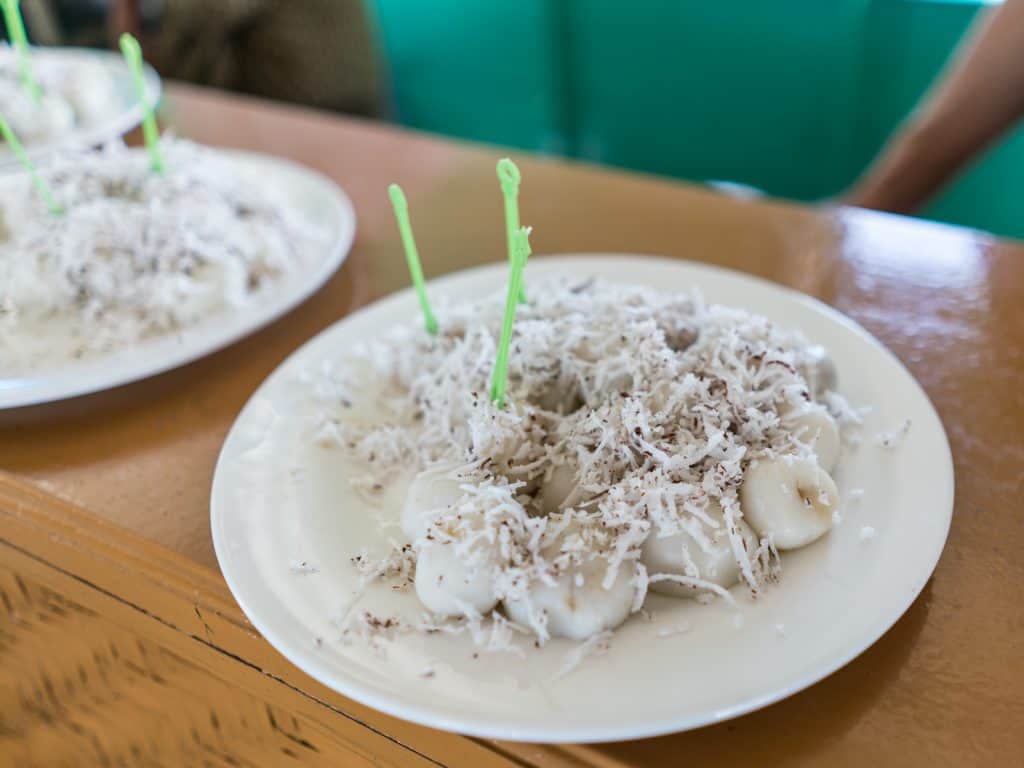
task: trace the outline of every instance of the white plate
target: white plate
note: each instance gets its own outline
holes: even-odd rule
[[[356,223],[354,210],[347,196],[333,181],[303,166],[275,157],[234,150],[220,150],[234,163],[240,178],[270,187],[294,205],[300,216],[324,231],[324,238],[317,252],[308,254],[305,268],[294,270],[256,295],[238,310],[217,313],[198,324],[173,335],[165,336],[79,361],[54,361],[51,367],[37,369],[30,376],[0,379],[0,409],[14,408],[87,394],[141,379],[186,364],[220,349],[265,326],[299,304],[321,287],[343,262],[354,239]]]
[[[61,149],[94,147],[122,136],[140,124],[143,116],[131,74],[122,56],[111,51],[66,47],[33,47],[31,53],[33,60],[58,62],[70,67],[83,64],[98,64],[108,72],[113,86],[114,100],[109,114],[105,119],[78,126],[64,135],[47,142],[27,146],[26,151],[35,162],[44,163]],[[147,64],[145,70],[147,96],[154,108],[159,104],[162,93],[162,82],[156,71]],[[0,141],[0,172],[20,171],[21,165],[4,144]]]
[[[837,366],[841,392],[855,404],[871,404],[860,447],[845,454],[836,477],[841,490],[864,489],[860,501],[843,501],[844,522],[813,546],[783,555],[783,580],[754,604],[737,590],[740,608],[653,596],[646,605],[657,614],[652,623],[636,615],[616,632],[609,653],[591,658],[565,677],[557,677],[572,644],[558,640],[519,659],[502,653],[473,655],[468,637],[403,635],[386,647],[385,659],[363,644],[342,644],[330,620],[346,602],[357,578],[349,559],[364,545],[383,552],[383,536],[371,510],[347,489],[345,468],[337,453],[311,445],[308,428],[311,416],[301,376],[326,358],[343,358],[348,347],[416,317],[417,303],[409,291],[389,297],[332,326],[292,355],[259,389],[239,416],[224,445],[214,476],[211,503],[212,534],[220,566],[240,606],[269,642],[305,672],[347,696],[400,718],[476,736],[537,742],[582,742],[632,739],[688,729],[734,717],[793,694],[838,669],[867,648],[902,615],[926,583],[941,553],[951,520],[953,493],[952,461],[943,427],[925,394],[898,360],[854,323],[810,297],[740,274],[700,265],[635,256],[535,258],[527,269],[527,283],[552,272],[568,272],[680,292],[698,286],[709,300],[744,307],[796,328],[831,351]],[[503,288],[507,266],[493,265],[447,277],[429,285],[434,297],[469,298]],[[379,588],[360,602],[381,616],[415,608],[415,595]],[[907,417],[913,424],[898,449],[884,449],[874,435],[895,429]],[[288,566],[298,559],[314,564],[320,572],[300,575]],[[685,622],[693,627],[682,635],[658,636]],[[869,525],[877,535],[865,541],[860,532]],[[394,503],[383,514],[397,517]]]

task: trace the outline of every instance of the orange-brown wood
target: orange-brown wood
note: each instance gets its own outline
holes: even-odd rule
[[[310,766],[357,765],[433,765],[427,758],[355,722],[321,722],[328,711],[254,669],[192,639],[182,638],[135,607],[124,604],[21,552],[0,545],[0,596],[8,609],[0,620],[5,663],[0,673],[0,704],[4,713],[0,756],[16,765],[277,765],[289,761]],[[181,653],[176,648],[183,639],[189,647]]]
[[[385,190],[391,180],[405,187],[428,277],[503,257],[501,202],[493,167],[502,150],[445,141],[388,127],[172,85],[165,120],[181,134],[208,143],[260,150],[296,159],[335,178],[353,198],[360,221],[356,244],[346,265],[316,296],[276,324],[241,343],[185,368],[101,395],[0,415],[0,467],[88,510],[87,515],[23,490],[7,507],[28,514],[45,542],[56,534],[72,545],[87,533],[93,543],[83,552],[70,545],[45,558],[48,568],[78,575],[101,559],[134,575],[120,579],[119,597],[149,611],[150,587],[175,597],[162,602],[169,623],[186,636],[203,637],[205,623],[244,660],[315,700],[373,726],[362,748],[376,755],[375,731],[445,764],[470,764],[481,755],[528,764],[651,765],[686,760],[725,765],[767,764],[1020,764],[1024,759],[1023,654],[1024,527],[1020,522],[1024,459],[1024,248],[964,230],[864,211],[815,209],[773,202],[733,200],[695,187],[544,158],[513,155],[523,171],[522,220],[534,226],[533,246],[538,253],[585,251],[642,252],[703,261],[754,273],[815,295],[862,323],[900,357],[932,397],[950,435],[957,472],[956,510],[947,550],[931,582],[903,619],[868,652],[831,678],[786,701],[722,726],[641,742],[555,749],[471,741],[400,723],[346,701],[294,670],[253,633],[228,596],[216,568],[208,528],[208,494],[216,453],[235,415],[259,382],[295,347],[334,320],[407,282]],[[166,638],[146,638],[195,665],[202,663]],[[345,719],[337,712],[316,721],[345,733]],[[76,602],[108,620],[108,615],[78,594]],[[36,573],[35,583],[57,590]]]
[[[0,714],[0,767],[8,757],[17,765],[97,764],[156,765],[232,765],[277,765],[292,757],[303,765],[406,765],[431,764],[488,768],[510,765],[502,745],[477,741],[405,723],[356,704],[308,678],[275,652],[248,623],[217,573],[10,476],[0,473]],[[566,766],[574,763],[552,750],[535,750],[539,766]]]

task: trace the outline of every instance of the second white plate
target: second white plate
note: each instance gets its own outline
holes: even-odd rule
[[[25,147],[29,155],[36,163],[44,163],[56,153],[65,149],[94,147],[120,137],[138,126],[142,122],[143,111],[139,103],[130,71],[120,54],[109,51],[70,47],[33,47],[32,59],[70,68],[88,65],[98,65],[110,78],[112,97],[109,113],[102,118],[79,126],[61,136],[45,142]],[[145,70],[147,97],[154,108],[159,104],[162,94],[162,82],[156,71],[147,64]],[[0,141],[0,172],[19,172],[22,166],[4,144]]]
[[[348,696],[390,714],[427,725],[482,737],[542,742],[587,742],[637,738],[692,728],[739,715],[795,693],[841,667],[877,640],[905,612],[927,581],[942,551],[952,516],[953,464],[942,425],[923,391],[898,360],[855,323],[808,297],[752,277],[701,265],[634,256],[583,256],[533,259],[526,272],[527,284],[553,272],[587,275],[669,291],[700,289],[709,300],[755,311],[826,346],[837,365],[841,393],[856,405],[870,405],[859,448],[846,452],[835,477],[844,497],[842,523],[812,547],[783,554],[783,579],[755,603],[736,590],[740,608],[650,596],[646,605],[656,616],[650,623],[636,614],[615,633],[610,650],[562,677],[558,674],[575,645],[558,640],[518,658],[502,653],[477,653],[468,637],[402,635],[379,651],[362,641],[343,643],[331,620],[348,605],[358,577],[349,560],[364,547],[381,553],[397,531],[378,524],[397,518],[400,494],[377,510],[352,493],[340,455],[312,443],[308,375],[328,362],[344,361],[347,348],[416,318],[416,299],[408,290],[377,303],[332,326],[294,354],[255,393],[229,434],[217,465],[211,497],[212,534],[220,566],[240,606],[271,644],[308,674]],[[469,300],[503,288],[508,266],[500,264],[460,273],[429,284],[434,299]],[[416,596],[382,587],[366,594],[358,605],[379,616],[416,614]],[[883,448],[874,436],[895,429],[908,418],[913,425],[896,448]],[[318,572],[302,574],[289,566],[297,560],[314,565]]]
[[[356,224],[355,212],[348,197],[334,182],[310,169],[283,159],[260,154],[233,150],[222,150],[242,179],[271,188],[294,206],[299,216],[324,232],[318,250],[307,254],[304,268],[290,271],[282,280],[272,283],[237,310],[225,310],[175,334],[160,337],[79,361],[59,359],[29,375],[5,378],[0,373],[0,410],[59,400],[99,391],[144,378],[188,363],[222,348],[268,324],[299,304],[319,289],[342,264],[354,240]]]

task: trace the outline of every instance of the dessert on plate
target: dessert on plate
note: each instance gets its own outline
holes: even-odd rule
[[[6,180],[0,192],[0,374],[23,375],[45,364],[109,353],[152,339],[173,335],[240,308],[300,268],[321,236],[278,190],[258,185],[240,174],[232,159],[215,149],[167,136],[160,141],[167,170],[155,174],[145,153],[114,141],[99,150],[67,152],[40,171],[60,212],[53,213],[24,175]]]
[[[357,557],[357,566],[373,576],[410,582],[433,628],[446,621],[479,626],[494,621],[543,643],[554,636],[586,641],[614,629],[642,609],[649,591],[680,598],[735,600],[729,589],[739,584],[755,596],[782,574],[780,552],[809,545],[830,531],[841,501],[832,474],[840,460],[841,430],[857,419],[835,390],[836,374],[826,350],[743,309],[704,303],[698,294],[674,295],[595,280],[564,277],[532,284],[516,318],[503,407],[487,396],[505,303],[503,294],[437,309],[437,335],[411,323],[321,372],[316,390],[321,409],[315,438],[346,453],[362,470],[355,487],[370,498],[382,496],[398,483],[407,487],[399,521],[404,536],[384,558]]]
[[[17,54],[10,46],[1,46],[0,51],[0,114],[4,115],[20,140],[28,147],[57,141],[70,133],[96,125],[121,108],[109,69],[92,60],[48,56],[44,49],[33,49],[32,65],[40,90],[38,101],[27,89],[22,81]]]

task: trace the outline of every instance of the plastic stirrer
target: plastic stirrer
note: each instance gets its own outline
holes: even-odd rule
[[[137,40],[131,34],[125,33],[120,36],[120,48],[131,72],[137,95],[143,114],[143,133],[146,146],[150,156],[151,169],[157,173],[163,173],[165,166],[159,142],[159,134],[151,105],[147,95],[144,69],[141,48]]]
[[[0,116],[0,133],[13,153],[29,174],[32,181],[38,192],[46,203],[51,213],[55,215],[63,214],[63,210],[54,197],[52,191],[39,174],[34,164],[28,156],[21,143],[11,128],[6,119]]]
[[[19,66],[19,73],[24,87],[34,101],[39,104],[41,98],[41,90],[36,79],[31,65],[28,42],[20,10],[20,0],[0,0],[5,23],[9,37],[17,54]]]
[[[504,408],[505,394],[507,380],[509,351],[518,301],[523,289],[523,271],[530,253],[529,228],[518,228],[512,238],[512,258],[507,299],[495,365],[492,376],[490,398],[500,408]]]
[[[394,211],[408,266],[412,280],[424,318],[424,324],[429,334],[436,334],[438,329],[437,321],[433,313],[427,296],[424,278],[411,226],[408,210],[408,204],[403,191],[397,184],[391,184],[388,189],[389,195]]]
[[[510,263],[513,261],[513,242],[520,227],[518,200],[521,175],[517,166],[508,158],[501,158],[497,164],[497,173],[504,200],[507,247]],[[518,299],[521,303],[525,303],[525,286],[519,293]]]

